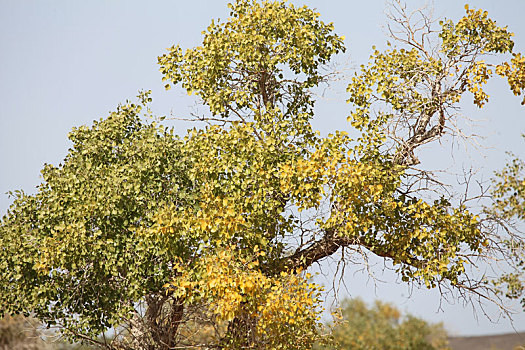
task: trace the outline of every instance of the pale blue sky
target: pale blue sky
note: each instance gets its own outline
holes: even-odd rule
[[[96,0],[86,1],[58,0],[0,0],[0,214],[5,213],[10,202],[5,192],[19,188],[31,193],[39,182],[39,171],[45,163],[59,164],[70,145],[66,136],[73,126],[88,124],[105,115],[126,99],[133,99],[139,89],[152,89],[155,113],[183,116],[189,113],[193,100],[177,90],[164,91],[155,58],[173,44],[191,47],[199,43],[202,30],[206,28],[212,18],[227,18],[228,11],[225,0],[191,1],[175,1]],[[361,296],[369,301],[378,298],[395,302],[401,309],[433,321],[443,321],[450,331],[457,334],[479,334],[512,331],[512,326],[506,319],[494,324],[487,320],[478,308],[478,322],[471,308],[457,303],[453,305],[443,304],[444,312],[438,312],[440,300],[438,292],[413,290],[411,298],[405,285],[379,284],[376,288],[359,273],[346,275],[345,281],[352,296]],[[510,150],[525,157],[525,143],[521,142],[519,135],[525,131],[525,109],[502,82],[491,85],[492,102],[483,113],[467,106],[466,111],[479,119],[485,119],[475,131],[486,136],[481,150],[474,150],[472,159],[462,158],[453,165],[461,167],[473,160],[485,178],[490,178],[493,170],[502,167],[505,161],[504,150]],[[337,59],[351,68],[366,61],[372,45],[382,46],[386,39],[382,30],[385,4],[382,0],[356,1],[306,1],[292,1],[317,8],[325,22],[333,21],[337,32],[346,36],[347,54]],[[525,1],[485,1],[469,1],[470,6],[484,9],[500,24],[505,24],[515,33],[516,49],[525,52]],[[318,104],[315,126],[325,133],[331,130],[348,128],[345,118],[348,114],[343,85],[338,83]],[[451,152],[446,142],[442,147],[430,148],[422,153],[421,160],[431,167],[449,166]],[[435,15],[456,19],[463,14],[464,1],[434,1]],[[515,316],[514,328],[525,331],[525,316],[523,312]],[[410,7],[420,6],[424,1],[408,1]],[[391,282],[394,276],[386,274],[383,278]],[[488,312],[494,316],[494,307],[488,307]],[[177,125],[182,132],[185,126]]]

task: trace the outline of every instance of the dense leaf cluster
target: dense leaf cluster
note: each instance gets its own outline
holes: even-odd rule
[[[148,120],[149,93],[141,93],[138,104],[128,102],[90,127],[75,128],[69,136],[73,144],[62,165],[43,168],[43,181],[35,195],[19,193],[0,226],[0,270],[7,271],[0,282],[0,302],[4,312],[32,312],[48,325],[57,325],[70,339],[90,341],[110,349],[161,349],[203,347],[229,349],[307,349],[327,339],[320,330],[321,288],[310,281],[306,269],[339,251],[369,253],[391,261],[403,281],[434,287],[446,285],[464,292],[487,293],[464,268],[472,259],[490,254],[489,235],[477,214],[443,196],[432,198],[417,190],[425,179],[414,152],[418,146],[440,138],[449,122],[447,111],[455,108],[462,95],[470,90],[479,108],[488,100],[480,87],[490,78],[489,67],[480,59],[484,53],[508,52],[512,49],[511,34],[480,13],[467,8],[467,15],[455,25],[445,21],[439,33],[440,47],[429,50],[426,43],[399,38],[402,46],[374,52],[370,64],[357,73],[348,86],[349,100],[354,108],[348,119],[361,135],[355,140],[339,130],[323,138],[311,128],[315,104],[310,90],[326,79],[320,68],[336,53],[344,51],[343,39],[312,10],[276,1],[239,0],[231,5],[231,17],[226,23],[212,23],[205,33],[202,46],[184,51],[176,45],[158,59],[165,80],[197,95],[212,113],[196,119],[209,122],[207,127],[190,129],[185,136],[178,136],[171,130]],[[514,92],[521,93],[521,83],[512,76],[521,63],[517,55],[511,65],[499,64],[497,72],[509,77]],[[111,342],[97,337],[110,329],[116,333]]]

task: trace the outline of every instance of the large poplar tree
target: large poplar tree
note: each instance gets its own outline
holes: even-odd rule
[[[225,22],[212,22],[205,32],[201,46],[186,50],[175,45],[158,59],[167,88],[179,84],[210,110],[196,119],[208,126],[192,128],[183,138],[148,118],[149,92],[141,93],[137,103],[127,103],[91,126],[75,128],[69,135],[73,145],[62,164],[44,166],[42,183],[34,195],[19,193],[0,225],[0,304],[4,313],[31,313],[50,326],[56,326],[70,339],[87,341],[111,349],[221,348],[226,349],[307,349],[325,340],[319,320],[322,298],[320,287],[309,280],[308,267],[327,258],[355,259],[355,254],[373,254],[392,263],[403,282],[455,289],[463,294],[493,298],[491,287],[465,266],[471,261],[492,256],[500,238],[485,223],[489,215],[472,211],[465,203],[456,203],[444,193],[425,191],[432,179],[417,155],[417,148],[452,133],[451,121],[461,99],[469,94],[480,109],[489,99],[482,87],[496,73],[506,78],[515,94],[523,94],[524,58],[513,50],[512,33],[488,17],[486,12],[466,8],[466,15],[456,23],[446,20],[435,26],[425,16],[415,27],[404,7],[398,7],[390,48],[374,51],[369,61],[348,82],[349,122],[357,133],[355,139],[338,130],[324,138],[311,127],[315,100],[311,90],[328,81],[323,69],[335,54],[345,51],[342,38],[311,9],[279,1],[239,0],[231,4],[230,18]],[[99,338],[110,330],[116,333],[109,339]]]

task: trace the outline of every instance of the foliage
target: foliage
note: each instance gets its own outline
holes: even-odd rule
[[[399,350],[428,350],[447,349],[448,342],[446,332],[441,324],[430,324],[419,318],[409,315],[402,315],[400,311],[392,305],[378,301],[370,308],[360,299],[343,300],[341,317],[343,321],[334,328],[333,335],[337,348],[342,350],[347,349],[357,350],[364,349],[373,350],[377,349],[386,350],[394,349]]]
[[[520,53],[513,53],[513,56],[510,62],[505,62],[501,65],[497,67],[496,72],[500,75],[507,77],[511,89],[516,96],[524,93],[525,89],[525,57]],[[525,97],[521,103],[525,105]]]
[[[517,75],[519,63],[489,65],[482,60],[485,54],[510,53],[513,47],[512,34],[488,18],[484,12],[471,10],[456,24],[445,20],[436,38],[441,46],[432,48],[426,38],[436,31],[423,26],[422,42],[417,42],[409,20],[394,20],[402,29],[391,33],[398,44],[383,52],[375,50],[370,63],[355,74],[348,87],[349,101],[354,107],[348,120],[361,134],[355,141],[341,130],[324,137],[311,128],[314,111],[313,88],[326,81],[321,68],[335,54],[344,51],[343,39],[312,10],[278,1],[239,0],[231,5],[231,16],[226,23],[212,23],[205,32],[202,46],[184,51],[176,45],[158,59],[168,87],[179,84],[209,107],[209,113],[195,119],[209,123],[203,128],[193,128],[183,137],[149,119],[149,92],[140,93],[138,103],[127,102],[103,120],[73,130],[69,136],[73,144],[62,165],[43,167],[43,182],[34,196],[15,192],[15,200],[0,226],[0,270],[8,272],[0,282],[0,302],[8,312],[33,312],[46,324],[57,327],[70,339],[90,342],[111,349],[156,349],[208,347],[227,349],[307,349],[326,340],[319,319],[322,297],[320,287],[310,281],[306,269],[339,251],[371,253],[392,262],[403,281],[434,287],[448,287],[489,298],[492,292],[464,268],[473,258],[491,255],[491,232],[484,229],[482,218],[463,204],[455,204],[446,194],[432,197],[421,189],[429,174],[417,166],[416,147],[441,138],[462,95],[471,92],[478,107],[488,102],[482,87],[492,75],[491,66],[508,78],[514,93],[522,93]],[[116,334],[109,339],[97,337],[110,330]]]
[[[496,173],[496,178],[493,192],[494,194],[495,204],[494,209],[500,212],[501,215],[507,218],[514,218],[520,220],[525,220],[525,162],[522,160],[514,156],[514,157],[501,172]]]
[[[179,46],[172,47],[167,54],[158,58],[164,78],[174,84],[181,82],[189,94],[196,93],[210,109],[213,114],[219,114],[228,119],[232,112],[237,115],[246,109],[253,111],[257,117],[261,109],[282,103],[286,105],[285,115],[289,118],[301,120],[301,114],[310,110],[312,102],[306,93],[307,89],[317,85],[323,78],[319,71],[321,65],[328,62],[333,54],[344,50],[343,38],[333,33],[333,25],[324,23],[318,19],[319,14],[306,7],[299,8],[280,2],[265,1],[261,3],[253,1],[239,1],[229,5],[232,17],[224,24],[212,22],[205,32],[202,46],[187,50],[184,54]]]
[[[52,325],[58,322],[61,327],[90,336],[96,336],[134,309],[133,302],[144,296],[144,291],[160,290],[168,277],[170,256],[178,255],[182,242],[173,242],[169,248],[145,239],[133,230],[132,225],[148,225],[156,208],[166,202],[186,202],[184,177],[171,175],[182,173],[184,165],[178,161],[178,142],[166,131],[160,130],[153,125],[143,125],[138,116],[140,106],[129,104],[121,107],[106,119],[95,123],[92,128],[82,127],[73,130],[69,136],[74,145],[60,167],[46,165],[42,171],[44,181],[34,197],[19,193],[2,226],[2,255],[1,270],[8,271],[6,282],[1,284],[3,305],[17,305],[18,310],[34,310],[40,318]],[[171,194],[179,186],[181,190]],[[78,315],[83,315],[80,323]]]
[[[510,221],[509,225],[505,228],[511,232],[523,230],[523,225],[525,222],[525,162],[512,154],[513,158],[502,171],[496,173],[493,190],[494,203],[488,210],[491,214],[504,219]],[[521,304],[525,311],[525,246],[523,241],[519,235],[513,234],[504,242],[512,253],[511,257],[515,260],[515,270],[503,276],[495,281],[495,285],[501,288],[500,293],[504,293],[506,297],[516,299],[521,298]],[[518,226],[517,228],[511,227],[514,225]]]

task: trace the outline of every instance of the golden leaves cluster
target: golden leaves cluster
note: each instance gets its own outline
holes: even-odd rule
[[[284,346],[291,349],[302,349],[311,347],[313,343],[322,339],[318,332],[320,324],[321,299],[320,295],[321,287],[308,281],[310,274],[288,274],[283,272],[275,276],[269,276],[260,270],[258,259],[266,254],[256,246],[252,256],[245,256],[233,246],[224,245],[202,257],[197,264],[191,266],[180,261],[173,267],[179,275],[166,285],[167,293],[172,293],[178,298],[186,301],[189,306],[197,303],[206,305],[208,317],[219,327],[237,319],[248,319],[254,327],[244,330],[250,333],[251,344],[245,344],[246,348],[273,349]],[[225,348],[235,348],[235,338]]]

